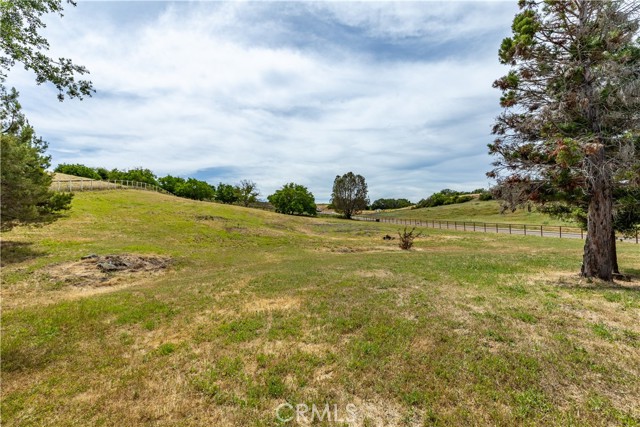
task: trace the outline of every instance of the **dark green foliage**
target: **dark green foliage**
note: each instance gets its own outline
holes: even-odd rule
[[[219,183],[215,196],[215,200],[226,204],[233,204],[239,200],[239,195],[236,189],[233,185],[229,184]]]
[[[314,196],[306,187],[293,183],[288,183],[267,198],[274,207],[276,212],[293,215],[306,215],[317,216],[317,209]]]
[[[342,213],[345,218],[350,219],[355,214],[367,208],[369,201],[367,194],[368,192],[367,185],[363,176],[353,174],[351,171],[341,176],[336,176],[333,187],[331,203],[337,212]]]
[[[93,91],[91,82],[84,80],[76,80],[77,75],[88,74],[88,70],[82,66],[75,65],[70,59],[62,58],[51,58],[44,54],[49,48],[49,42],[38,32],[46,26],[42,19],[43,14],[53,13],[62,16],[63,6],[63,0],[1,0],[0,5],[0,46],[2,50],[0,57],[0,83],[4,83],[8,72],[17,62],[22,63],[25,68],[34,71],[38,85],[50,81],[58,90],[58,98],[61,102],[66,95],[71,98],[76,97],[90,96]],[[67,0],[70,4],[75,5],[75,1]]]
[[[483,191],[479,193],[479,200],[482,201],[488,201],[493,199],[493,196],[491,192],[487,191]]]
[[[45,223],[55,220],[61,212],[70,208],[72,194],[61,194],[50,191],[51,176],[46,170],[50,165],[50,157],[45,155],[47,144],[40,138],[36,137],[34,130],[28,123],[21,110],[18,100],[18,93],[14,89],[9,93],[2,91],[2,108],[0,115],[2,130],[1,136],[0,195],[0,205],[1,209],[0,226],[1,230],[8,230],[19,225]]]
[[[66,174],[75,176],[88,178],[98,180],[102,179],[102,176],[93,168],[80,164],[60,164],[55,168],[54,172]]]
[[[109,173],[109,180],[118,180],[131,181],[145,183],[152,185],[159,186],[159,183],[155,174],[151,170],[140,167],[132,169],[124,170],[112,169]]]
[[[173,194],[177,195],[177,187],[185,183],[185,179],[180,177],[175,177],[171,175],[167,175],[167,176],[159,178],[158,182],[161,188]]]
[[[428,198],[420,200],[416,205],[416,208],[420,208],[433,207],[445,205],[455,204],[467,202],[474,198],[468,193],[460,192],[448,189],[444,189],[437,193],[435,193]]]
[[[188,178],[187,180],[177,184],[175,190],[175,195],[178,196],[196,200],[214,200],[216,193],[215,188],[204,181],[202,181],[192,178]]]
[[[372,203],[371,208],[373,210],[382,209],[380,210],[391,209],[396,209],[408,207],[413,203],[406,199],[377,199]]]

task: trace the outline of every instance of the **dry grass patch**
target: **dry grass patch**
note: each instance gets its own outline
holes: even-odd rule
[[[280,310],[292,310],[300,308],[300,299],[292,296],[286,296],[288,297],[274,298],[272,299],[260,298],[252,300],[245,304],[244,309],[250,312],[258,312]]]

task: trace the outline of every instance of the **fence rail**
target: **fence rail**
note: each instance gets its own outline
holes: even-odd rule
[[[426,227],[440,229],[475,232],[496,233],[531,236],[584,239],[587,236],[583,229],[579,227],[525,224],[491,223],[468,221],[438,220],[434,219],[430,220],[424,220],[383,217],[363,216],[352,216],[354,220],[389,223],[409,226]],[[617,236],[616,238],[621,241],[631,242],[638,244],[640,239],[639,232],[637,229],[635,234],[632,238]]]
[[[86,179],[65,179],[63,180],[57,179],[52,181],[51,187],[54,191],[63,192],[88,191],[113,190],[116,189],[136,189],[156,192],[169,195],[173,195],[173,194],[155,185],[141,182],[126,180],[103,180],[105,181]]]

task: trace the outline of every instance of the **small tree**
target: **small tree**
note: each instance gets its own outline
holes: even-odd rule
[[[268,197],[268,201],[272,204],[277,212],[292,215],[306,215],[317,216],[317,209],[314,196],[306,187],[293,183],[288,183]]]
[[[233,185],[229,184],[219,183],[216,191],[215,200],[227,204],[232,204],[238,201],[238,193],[236,189]]]
[[[36,137],[34,130],[28,123],[22,114],[20,106],[17,100],[19,94],[13,89],[10,94],[2,93],[2,109],[0,115],[2,130],[1,139],[0,176],[0,228],[4,231],[19,225],[46,223],[56,219],[61,212],[70,208],[72,194],[56,193],[50,190],[52,178],[46,170],[50,165],[50,157],[45,155],[47,144],[40,138]]]
[[[368,206],[369,202],[367,195],[367,185],[363,176],[359,175],[354,175],[351,171],[341,176],[336,176],[334,182],[331,203],[337,212],[342,213],[346,219],[351,219],[352,215],[356,214],[363,210]]]
[[[252,203],[256,203],[257,199],[260,194],[256,183],[252,181],[248,180],[242,180],[236,187],[236,192],[238,196],[238,200],[242,205],[246,207]]]

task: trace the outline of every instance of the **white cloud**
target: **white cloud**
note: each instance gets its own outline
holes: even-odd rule
[[[376,59],[376,45],[365,47],[341,43],[340,35],[305,30],[305,22],[313,26],[317,19],[361,29],[357,39],[377,44],[383,38],[400,46],[404,38],[421,37],[434,43],[463,42],[480,34],[496,48],[501,36],[494,29],[510,26],[504,4],[446,6],[438,3],[310,4],[209,3],[168,5],[160,14],[122,24],[119,17],[127,15],[130,2],[111,4],[80,3],[78,10],[69,10],[62,21],[52,20],[47,33],[56,54],[67,56],[88,67],[98,94],[89,100],[57,102],[51,89],[34,88],[25,72],[12,72],[11,79],[23,94],[23,106],[40,135],[49,141],[54,163],[75,162],[111,168],[147,167],[162,175],[167,173],[189,175],[205,169],[230,171],[228,176],[206,176],[213,183],[249,178],[259,183],[265,196],[286,182],[294,181],[308,186],[320,201],[328,199],[334,176],[352,170],[366,177],[372,197],[406,197],[417,200],[445,186],[462,188],[486,185],[484,174],[490,160],[484,154],[490,126],[497,109],[497,95],[490,82],[504,72],[494,55],[487,58],[449,52],[434,59],[412,58]],[[110,14],[98,13],[107,6]]]

